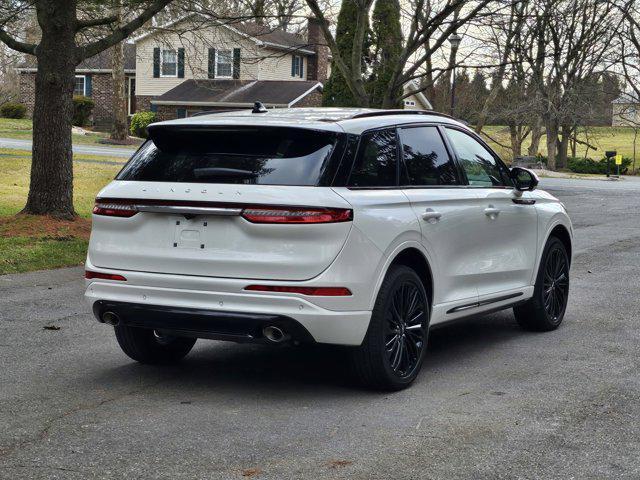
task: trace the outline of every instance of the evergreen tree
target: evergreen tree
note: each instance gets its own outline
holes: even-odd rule
[[[336,29],[336,40],[339,51],[344,58],[349,58],[352,49],[357,19],[358,7],[355,0],[343,0],[339,14]],[[350,90],[345,79],[335,64],[332,63],[331,74],[324,87],[322,105],[329,107],[355,107],[360,106]]]
[[[395,93],[388,95],[387,90],[395,68],[400,60],[403,39],[400,20],[400,4],[398,0],[377,0],[372,15],[373,22],[372,33],[374,50],[372,74],[370,78],[368,87],[371,99],[370,105],[374,107],[395,108],[402,108],[401,101],[391,104],[391,98],[399,99],[402,95],[402,86],[397,87]]]

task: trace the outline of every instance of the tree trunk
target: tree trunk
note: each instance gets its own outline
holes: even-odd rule
[[[546,136],[547,152],[547,167],[551,170],[556,170],[556,160],[558,140],[558,126],[556,122],[552,119],[547,119],[545,122],[546,126],[546,130],[547,138]]]
[[[558,149],[556,165],[557,168],[567,168],[568,151],[568,147],[572,132],[572,128],[563,126],[562,129],[562,133],[559,139],[558,145]]]
[[[535,115],[535,117],[531,125],[531,143],[528,149],[528,156],[537,156],[540,150],[540,142],[542,135],[542,120],[539,115]]]
[[[113,47],[112,58],[113,99],[113,104],[114,120],[113,129],[111,135],[111,139],[119,141],[124,141],[128,139],[127,124],[127,100],[125,88],[126,82],[124,67],[124,42],[120,42]]]
[[[73,112],[72,98],[75,78],[75,56],[59,52],[71,52],[75,50],[75,33],[74,29],[76,2],[67,0],[44,0],[38,3],[38,18],[42,31],[42,36],[37,51],[38,68],[35,81],[35,100],[33,116],[33,140],[30,188],[27,203],[22,213],[35,214],[48,214],[62,218],[73,218],[75,214],[73,207],[73,174],[71,129]]]
[[[517,127],[515,124],[509,124],[510,137],[513,159],[515,160],[516,158],[521,156],[522,146],[522,139]]]

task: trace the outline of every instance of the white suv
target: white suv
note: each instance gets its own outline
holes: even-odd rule
[[[383,111],[364,109],[299,109],[266,111],[258,106],[252,111],[202,115],[150,125],[148,139],[111,183],[99,193],[93,213],[93,227],[86,265],[86,297],[99,321],[115,326],[116,337],[126,355],[145,364],[177,361],[189,352],[198,338],[250,342],[303,344],[309,342],[352,346],[354,370],[365,384],[384,389],[401,389],[415,380],[425,356],[429,327],[486,312],[513,307],[517,321],[528,329],[553,330],[561,323],[567,303],[573,230],[564,206],[552,195],[536,189],[536,175],[522,168],[509,169],[477,135],[452,118],[431,112]]]

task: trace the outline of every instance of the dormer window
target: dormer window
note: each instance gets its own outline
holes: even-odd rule
[[[216,49],[216,78],[232,78],[233,70],[233,55],[231,50]]]
[[[178,69],[178,57],[176,49],[162,49],[161,54],[161,77],[177,77]]]

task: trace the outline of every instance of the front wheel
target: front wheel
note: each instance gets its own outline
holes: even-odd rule
[[[142,328],[119,325],[114,327],[116,338],[123,352],[132,359],[145,364],[167,364],[174,363],[180,360],[190,352],[196,341],[195,338],[176,337],[154,330]]]
[[[534,294],[532,298],[522,305],[513,308],[515,317],[520,326],[528,330],[537,331],[549,331],[558,328],[563,319],[568,301],[569,285],[569,258],[565,245],[556,237],[551,237],[548,241],[543,252],[534,290]]]
[[[387,390],[399,390],[408,386],[415,380],[422,366],[427,344],[429,321],[429,304],[424,286],[414,270],[405,266],[400,265],[391,267],[384,280],[375,303],[369,327],[362,345],[353,351],[353,362],[356,375],[365,386]]]

